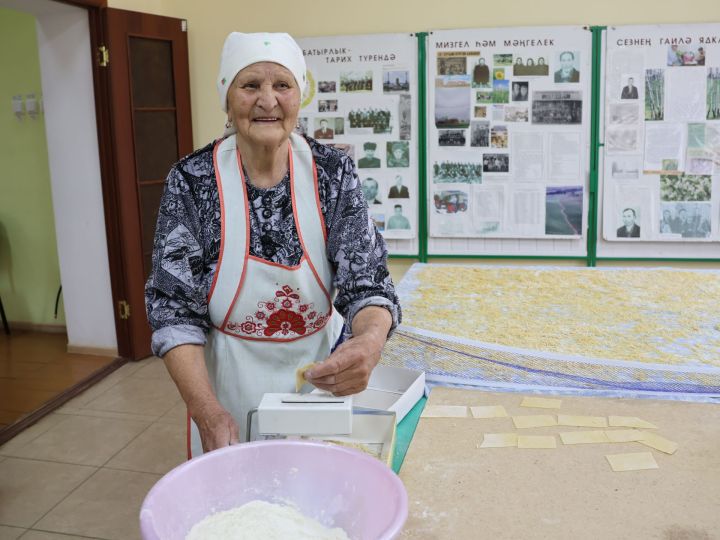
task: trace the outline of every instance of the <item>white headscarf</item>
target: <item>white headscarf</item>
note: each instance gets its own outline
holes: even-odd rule
[[[253,33],[249,34],[233,32],[226,38],[221,55],[217,86],[222,110],[227,113],[227,93],[229,88],[238,72],[252,64],[265,61],[277,63],[288,69],[293,75],[299,87],[301,96],[306,86],[306,65],[302,50],[292,37],[286,33]],[[225,130],[225,136],[235,132],[235,128],[231,127]]]

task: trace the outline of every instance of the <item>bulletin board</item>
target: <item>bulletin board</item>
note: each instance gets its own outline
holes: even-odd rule
[[[601,124],[599,156],[600,171],[598,213],[602,221],[598,229],[597,258],[626,258],[713,259],[720,257],[720,101],[720,24],[672,25],[607,27],[604,38],[602,75]]]
[[[570,257],[584,258],[587,254],[588,200],[590,153],[590,132],[593,44],[591,30],[580,27],[528,27],[434,31],[427,36],[427,103],[426,110],[428,255],[483,255]]]
[[[372,35],[312,37],[299,39],[308,68],[308,88],[303,98],[296,131],[343,151],[352,157],[356,165],[360,183],[370,211],[370,216],[385,239],[391,255],[417,256],[420,248],[418,204],[420,199],[418,138],[418,51],[417,38],[410,34],[379,34]]]

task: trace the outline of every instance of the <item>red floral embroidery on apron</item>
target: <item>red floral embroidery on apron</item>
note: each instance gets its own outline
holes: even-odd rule
[[[283,337],[292,338],[311,334],[324,327],[330,314],[319,314],[313,309],[314,303],[302,303],[300,295],[288,285],[283,285],[280,290],[276,290],[274,300],[257,302],[258,310],[252,315],[247,315],[244,322],[237,322],[229,321],[226,326],[226,330],[235,334],[262,337]]]

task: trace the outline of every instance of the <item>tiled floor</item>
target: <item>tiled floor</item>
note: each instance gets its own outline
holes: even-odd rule
[[[65,540],[84,539],[131,540],[140,538],[138,523],[139,508],[147,492],[162,475],[185,460],[186,414],[184,405],[161,360],[154,358],[135,363],[126,364],[98,383],[0,448],[0,540]]]

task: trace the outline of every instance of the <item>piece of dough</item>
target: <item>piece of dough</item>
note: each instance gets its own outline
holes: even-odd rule
[[[315,362],[311,362],[301,367],[296,370],[295,393],[299,392],[302,387],[309,382],[305,379],[304,375],[306,371],[315,365]]]
[[[476,406],[470,407],[470,411],[473,418],[494,418],[507,417],[508,415],[504,407],[499,405],[492,406]]]
[[[642,437],[638,442],[647,446],[651,447],[668,454],[673,454],[678,449],[679,445],[676,443],[652,432],[642,432]]]
[[[558,399],[543,398],[537,397],[524,397],[520,405],[522,407],[534,408],[555,409],[560,409],[562,400]]]
[[[609,416],[609,425],[612,427],[627,427],[634,428],[657,429],[657,426],[651,423],[641,419],[637,417],[617,416]]]
[[[608,427],[607,421],[606,417],[586,416],[558,415],[558,425],[563,426],[585,427],[602,428]]]
[[[317,521],[305,516],[293,507],[270,503],[259,500],[253,500],[241,506],[210,515],[194,525],[186,537],[186,540],[281,540],[289,538],[296,540],[350,540],[342,528],[327,528]]]
[[[657,469],[659,468],[651,452],[642,452],[640,453],[631,453],[610,455],[606,455],[606,458],[615,472],[619,472],[652,469]]]
[[[444,405],[429,405],[424,408],[421,416],[426,418],[431,417],[459,417],[464,418],[468,416],[468,406]]]
[[[489,448],[512,447],[516,447],[518,438],[517,434],[513,433],[486,433],[480,448]]]
[[[562,432],[559,434],[563,444],[567,445],[578,444],[588,444],[609,443],[610,441],[604,431],[578,431],[574,432]]]
[[[555,436],[518,436],[517,446],[518,448],[535,449],[553,449],[557,447]]]
[[[551,415],[527,415],[525,416],[512,416],[512,421],[517,429],[541,427],[556,426],[557,424],[555,417]]]
[[[626,430],[606,430],[605,433],[610,442],[615,443],[631,442],[640,441],[643,436],[643,432],[635,429],[630,429]]]

